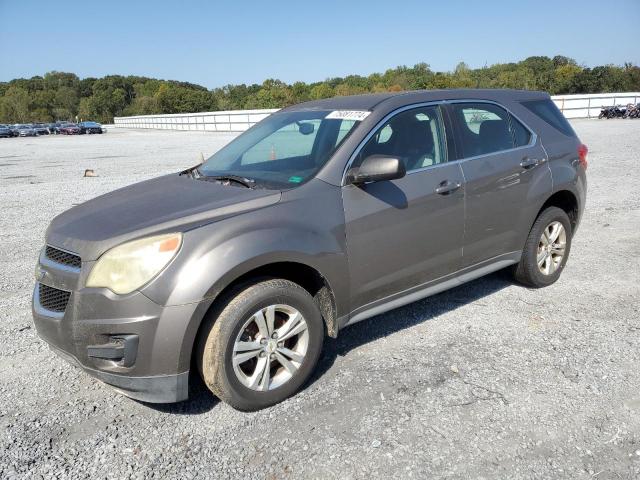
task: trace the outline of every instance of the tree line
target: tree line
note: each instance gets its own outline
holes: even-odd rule
[[[277,108],[309,100],[338,96],[375,92],[452,88],[511,88],[547,91],[551,94],[565,94],[640,91],[640,67],[629,63],[622,66],[607,65],[588,68],[565,56],[534,56],[516,63],[504,63],[473,69],[461,62],[451,72],[433,72],[427,63],[419,63],[412,67],[402,66],[366,76],[352,75],[311,83],[297,82],[290,84],[274,79],[267,79],[261,84],[228,85],[210,90],[202,86],[190,83],[133,76],[112,75],[101,78],[80,78],[75,74],[55,71],[27,79],[22,78],[0,83],[0,123],[44,122],[80,119],[111,123],[114,116],[180,113],[223,110]]]

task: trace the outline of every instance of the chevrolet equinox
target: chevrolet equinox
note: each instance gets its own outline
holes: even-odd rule
[[[564,269],[586,199],[587,149],[546,93],[508,90],[448,90],[376,94],[319,100],[284,108],[251,127],[199,166],[125,187],[76,206],[52,219],[36,269],[33,314],[38,333],[57,353],[126,395],[147,402],[175,402],[187,399],[190,371],[197,370],[212,393],[239,410],[254,410],[274,404],[297,392],[312,373],[320,355],[325,335],[335,338],[344,327],[509,266],[516,280],[529,287],[543,287],[556,282]]]

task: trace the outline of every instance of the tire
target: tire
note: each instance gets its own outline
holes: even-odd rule
[[[531,229],[525,244],[520,262],[516,265],[513,271],[516,281],[528,287],[537,288],[549,286],[558,280],[565,266],[570,253],[572,236],[571,222],[566,212],[558,207],[549,207],[538,216]],[[561,229],[558,229],[559,235],[546,252],[545,240],[548,236],[542,237],[545,231],[550,232],[549,227],[560,224],[564,230],[564,238]],[[539,266],[539,260],[544,257],[543,264]],[[558,248],[564,241],[563,249]],[[561,251],[563,256],[558,256]],[[551,229],[552,235],[555,230]],[[559,246],[554,249],[554,245]]]
[[[311,295],[299,285],[283,279],[269,279],[252,285],[240,287],[228,295],[226,301],[208,314],[199,335],[197,354],[198,369],[205,384],[219,398],[238,410],[253,411],[276,404],[296,393],[309,378],[320,356],[325,332],[322,316]],[[259,312],[263,312],[262,323],[267,330],[284,338],[297,328],[287,330],[286,326],[306,323],[306,329],[282,342],[266,338],[258,328]],[[234,356],[237,360],[244,354],[251,357],[234,366]],[[242,344],[242,350],[236,351],[237,340]],[[269,328],[269,318],[273,318],[274,329]],[[280,359],[286,350],[285,363],[281,363]],[[300,361],[293,360],[293,354],[297,355]],[[275,313],[269,315],[269,307]],[[287,360],[290,368],[284,368]],[[266,376],[256,372],[268,372]],[[270,365],[266,369],[260,366]],[[294,312],[301,314],[301,319]]]

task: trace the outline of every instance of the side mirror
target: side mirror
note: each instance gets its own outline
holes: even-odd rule
[[[360,166],[350,169],[347,176],[348,181],[353,184],[361,184],[369,182],[375,182],[387,180],[391,180],[401,178],[406,175],[406,169],[404,163],[399,158],[382,155],[372,155],[365,158]]]

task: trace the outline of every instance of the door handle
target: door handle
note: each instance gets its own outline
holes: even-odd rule
[[[529,169],[534,167],[540,164],[542,161],[538,159],[530,158],[526,157],[520,162],[520,166],[525,169]]]
[[[461,187],[461,184],[457,182],[452,182],[445,180],[439,184],[439,186],[435,188],[435,193],[442,195],[446,195],[453,192]]]

